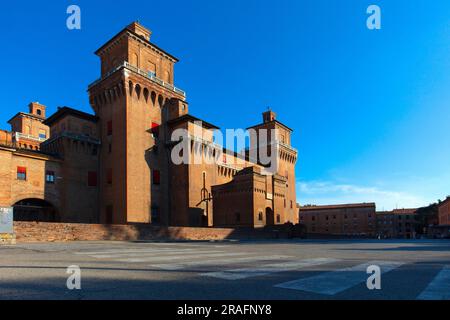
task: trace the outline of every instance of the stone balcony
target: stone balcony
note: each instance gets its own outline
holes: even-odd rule
[[[90,85],[89,85],[88,89],[90,89],[100,82],[107,78],[119,70],[125,69],[131,71],[140,75],[165,88],[178,94],[186,98],[186,92],[170,84],[155,76],[154,72],[147,72],[132,65],[127,62],[123,62],[123,63],[104,75],[103,77],[97,80]]]

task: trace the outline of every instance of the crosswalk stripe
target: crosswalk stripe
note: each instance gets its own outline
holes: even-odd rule
[[[219,272],[214,272],[204,273],[200,275],[202,276],[210,277],[228,280],[237,280],[267,275],[269,274],[290,271],[299,269],[309,267],[336,262],[340,260],[329,258],[317,258],[313,259],[308,259],[297,261],[293,261],[284,263],[270,264],[261,267],[249,268],[243,268]]]
[[[90,256],[98,259],[117,258],[135,257],[133,258],[144,257],[158,256],[167,255],[173,255],[192,254],[196,252],[200,252],[202,251],[194,250],[170,250],[166,251],[150,251],[144,252],[126,253],[106,254],[96,255],[92,255]],[[207,252],[212,252],[217,253],[222,251],[204,251]]]
[[[404,264],[400,262],[378,261],[375,261],[351,267],[329,272],[323,273],[319,275],[292,281],[276,285],[275,287],[280,288],[303,291],[327,295],[334,295],[366,281],[370,275],[367,274],[367,268],[370,266],[375,265],[380,267],[382,273],[388,273]]]
[[[200,266],[223,265],[228,265],[238,263],[242,263],[258,261],[262,261],[279,260],[291,258],[291,256],[273,255],[275,256],[261,256],[238,258],[233,258],[213,260],[199,261],[194,261],[185,263],[175,264],[160,264],[150,265],[152,267],[164,270],[180,270],[196,266]]]
[[[85,252],[74,252],[74,254],[79,255],[86,255],[90,256],[97,255],[120,254],[137,253],[158,252],[165,252],[170,251],[175,249],[172,248],[161,248],[157,249],[136,249],[132,250],[128,249],[110,250],[101,251]],[[181,249],[179,250],[188,251],[193,251],[197,249]]]
[[[422,293],[417,297],[417,300],[450,300],[450,266],[445,266]]]
[[[248,253],[217,253],[217,251],[204,251],[194,255],[184,255],[156,257],[142,258],[115,259],[115,261],[132,263],[147,262],[167,261],[180,260],[199,259],[203,258],[224,257],[229,257],[243,255],[248,255]]]

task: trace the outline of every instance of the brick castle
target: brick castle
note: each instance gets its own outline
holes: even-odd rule
[[[179,60],[151,42],[151,32],[135,21],[124,29],[95,52],[101,61],[101,78],[88,87],[89,99],[94,115],[67,107],[58,108],[56,113],[47,118],[45,105],[31,102],[28,112],[20,112],[10,120],[11,131],[0,131],[0,207],[14,207],[16,221],[37,221],[115,224],[144,223],[177,226],[258,227],[299,222],[295,185],[295,169],[298,153],[291,145],[292,130],[277,120],[274,112],[268,111],[263,114],[263,122],[251,128],[259,132],[263,129],[276,130],[276,135],[271,135],[267,145],[277,145],[277,171],[268,175],[259,160],[224,149],[213,142],[213,134],[217,127],[190,114],[185,92],[174,86],[174,66]],[[189,134],[188,139],[194,153],[204,153],[208,150],[221,155],[221,162],[175,165],[169,156],[176,144],[170,137],[176,129],[185,129]]]

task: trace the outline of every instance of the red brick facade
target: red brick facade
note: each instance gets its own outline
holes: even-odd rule
[[[450,197],[448,197],[445,201],[441,202],[438,206],[439,214],[439,225],[444,226],[450,226]]]
[[[396,210],[385,212],[377,212],[377,235],[383,238],[404,238],[409,239],[414,238],[417,230],[418,221],[416,221],[417,213],[417,209],[394,209]]]
[[[276,144],[277,170],[269,174],[263,173],[264,167],[259,158],[250,159],[251,149],[243,156],[217,146],[212,139],[217,127],[190,114],[185,92],[174,86],[174,67],[178,59],[150,42],[152,32],[135,22],[126,27],[95,52],[101,61],[100,79],[88,86],[89,100],[94,116],[65,106],[47,119],[45,106],[38,103],[29,104],[29,113],[18,113],[10,122],[13,133],[0,132],[0,185],[4,191],[0,196],[0,206],[13,207],[23,220],[116,224],[142,223],[169,226],[214,227],[259,227],[297,223],[295,166],[297,161],[297,150],[291,146],[292,130],[277,120],[274,111],[264,112],[262,123],[250,128],[257,133],[251,142],[253,149],[267,149]],[[223,155],[223,161],[175,165],[170,157],[173,146],[172,133],[182,128],[189,134],[187,139],[192,147],[190,157],[206,154],[208,150]],[[276,133],[270,135],[266,145],[261,146],[255,141],[266,130]]]
[[[159,227],[146,224],[122,225],[78,224],[24,222],[15,222],[14,227],[16,234],[17,242],[23,243],[32,242],[55,242],[78,241],[133,241],[156,240],[203,240],[207,241],[237,239],[260,239],[281,238],[288,238],[290,235],[288,231],[282,229],[275,233],[273,230],[259,230],[243,229],[221,228],[200,228],[178,227]],[[5,234],[5,241],[12,239],[7,239]]]
[[[374,203],[364,203],[362,204],[350,204],[340,205],[318,206],[307,206],[299,208],[300,219],[300,223],[306,226],[308,234],[344,236],[374,236],[376,233],[376,207]]]

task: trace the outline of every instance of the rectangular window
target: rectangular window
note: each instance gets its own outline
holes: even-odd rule
[[[112,126],[112,121],[108,121],[107,124],[107,136],[111,136],[113,131]]]
[[[153,170],[153,184],[156,185],[160,185],[160,171],[158,170]]]
[[[90,171],[89,173],[88,171],[88,187],[97,187],[97,172]]]
[[[114,206],[110,205],[106,207],[106,215],[105,220],[106,224],[112,224],[113,222],[113,207]]]
[[[27,180],[27,171],[26,167],[17,167],[17,180],[21,180],[23,181]]]
[[[46,183],[53,184],[55,183],[55,172],[51,171],[47,171],[46,174]]]
[[[46,139],[46,133],[39,133],[39,138],[44,139]]]
[[[108,169],[107,174],[107,183],[108,185],[112,185],[113,178],[112,169]]]
[[[155,206],[152,206],[151,208],[152,222],[153,224],[157,224],[160,223],[160,212],[159,207]]]

